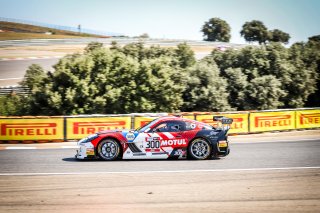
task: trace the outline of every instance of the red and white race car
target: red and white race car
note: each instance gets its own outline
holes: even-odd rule
[[[129,159],[173,159],[188,158],[201,160],[229,155],[230,149],[227,134],[233,119],[220,116],[216,116],[212,118],[220,124],[216,127],[193,120],[179,117],[160,117],[141,127],[135,130],[124,130],[102,131],[82,139],[78,142],[79,148],[75,157],[78,159],[97,158],[104,160]]]

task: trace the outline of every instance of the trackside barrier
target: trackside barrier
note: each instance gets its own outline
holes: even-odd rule
[[[296,124],[295,123],[295,111],[270,111],[266,112],[251,112],[250,114],[250,118],[249,120],[250,124],[249,128],[250,132],[263,132],[267,131],[284,130],[290,130],[295,129]]]
[[[232,112],[234,113],[215,113],[203,115],[203,114],[196,115],[196,120],[202,122],[215,126],[217,125],[217,122],[213,121],[213,116],[222,115],[226,117],[228,117],[233,118],[233,122],[229,131],[229,133],[248,133],[249,131],[249,123],[248,125],[249,112],[240,112],[236,113]]]
[[[110,115],[89,115],[67,116],[19,116],[10,117],[0,116],[0,142],[12,143],[16,143],[20,142],[29,143],[33,141],[42,142],[54,141],[55,142],[61,142],[69,140],[77,140],[95,132],[103,130],[124,129],[135,129],[158,117],[170,115],[179,115],[183,117],[214,125],[217,125],[212,119],[214,115],[221,115],[235,119],[229,132],[234,134],[243,133],[241,134],[271,131],[276,131],[300,129],[320,128],[320,108],[306,108],[302,109],[294,109],[254,111],[214,113],[210,112],[174,113],[176,114],[160,113],[142,113]]]
[[[131,117],[129,116],[112,116],[114,117],[106,116],[99,116],[93,117],[89,116],[87,117],[66,117],[66,138],[67,140],[72,139],[79,139],[87,136],[90,134],[96,133],[96,132],[104,130],[125,129],[130,129],[131,127]]]
[[[295,116],[296,124],[296,128],[299,129],[315,128],[319,128],[320,126],[320,109],[313,109],[309,110],[300,110],[296,111],[296,118]]]
[[[0,127],[0,140],[13,141],[21,141],[38,140],[44,142],[50,140],[50,141],[57,140],[64,140],[64,130],[63,132],[64,124],[64,118],[62,117],[11,117],[5,118],[1,117],[0,120],[1,129]]]

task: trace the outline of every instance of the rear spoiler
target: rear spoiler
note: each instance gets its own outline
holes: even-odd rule
[[[213,121],[217,121],[222,123],[223,124],[228,124],[228,125],[232,124],[233,120],[232,118],[228,118],[223,116],[213,116]]]

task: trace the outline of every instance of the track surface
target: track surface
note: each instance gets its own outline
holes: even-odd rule
[[[27,212],[41,211],[50,212],[68,212],[72,211],[83,212],[93,211],[98,212],[209,212],[217,211],[226,212],[318,212],[320,205],[320,139],[280,142],[244,143],[232,144],[231,154],[225,158],[217,160],[197,161],[184,160],[124,161],[109,162],[99,161],[78,161],[73,158],[75,149],[25,150],[0,150],[0,211]]]
[[[17,82],[20,82],[24,76],[27,69],[30,65],[34,64],[38,64],[44,68],[44,70],[49,71],[53,71],[53,70],[52,66],[57,63],[59,59],[55,58],[51,58],[53,59],[34,59],[26,60],[6,61],[0,61],[0,86],[18,85],[17,84]]]
[[[231,144],[231,154],[228,156],[219,160],[196,161],[188,160],[131,160],[111,162],[107,162],[96,160],[81,161],[74,158],[75,153],[75,149],[28,150],[4,150],[0,152],[0,169],[1,173],[26,173],[30,172],[35,173],[53,173],[92,172],[125,172],[148,171],[166,171],[189,170],[228,169],[241,169],[264,168],[289,167],[315,167],[320,166],[320,139],[318,140],[311,140],[295,142],[262,143],[244,144]]]

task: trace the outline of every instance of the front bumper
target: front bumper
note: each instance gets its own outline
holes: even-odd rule
[[[76,150],[77,152],[75,156],[75,158],[80,159],[86,159],[95,157],[95,153],[94,146],[91,142],[86,142],[88,143],[78,143],[79,148]]]

